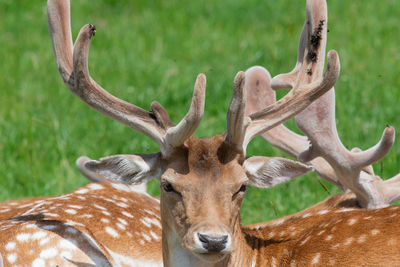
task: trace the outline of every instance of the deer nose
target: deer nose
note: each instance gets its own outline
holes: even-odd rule
[[[198,233],[198,238],[201,242],[204,249],[208,250],[208,252],[219,252],[226,248],[226,244],[228,240],[228,235],[214,236]]]

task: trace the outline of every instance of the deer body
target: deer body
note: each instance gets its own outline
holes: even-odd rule
[[[28,201],[19,201],[4,203],[0,209],[0,250],[4,258],[4,266],[74,266],[78,265],[97,266],[162,266],[161,243],[161,225],[159,207],[159,201],[143,192],[139,192],[126,185],[107,183],[100,184],[93,183],[62,196],[34,199]],[[12,208],[14,213],[4,212],[7,208]]]

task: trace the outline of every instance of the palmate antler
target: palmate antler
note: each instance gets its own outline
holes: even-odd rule
[[[201,120],[204,111],[206,79],[204,74],[199,74],[196,80],[192,102],[189,110],[185,117],[175,126],[171,122],[165,109],[157,102],[152,103],[150,112],[115,97],[107,92],[90,77],[88,66],[88,58],[90,42],[95,33],[96,29],[94,25],[89,24],[84,26],[80,31],[74,46],[73,44],[70,23],[70,1],[57,1],[49,0],[47,4],[49,28],[56,60],[59,70],[64,82],[72,92],[91,107],[107,116],[143,133],[152,139],[159,145],[161,152],[164,157],[168,157],[175,147],[179,147],[194,132]]]
[[[293,88],[287,95],[277,102],[263,109],[250,114],[246,114],[247,88],[246,84],[252,80],[244,82],[246,74],[241,71],[236,77],[234,83],[234,92],[229,109],[227,117],[227,130],[226,141],[234,145],[245,153],[247,145],[253,138],[286,121],[303,110],[314,101],[333,87],[339,75],[340,69],[339,58],[337,52],[333,50],[328,52],[328,63],[326,73],[318,78],[307,84],[297,81],[293,84]],[[313,60],[297,69],[302,76],[307,75],[310,68],[313,69],[318,62]],[[302,60],[308,61],[308,54],[304,53]],[[313,52],[319,51],[319,47],[315,47]],[[306,51],[311,51],[309,47],[305,47]],[[309,43],[310,38],[305,37]]]
[[[354,149],[348,152],[339,139],[335,123],[335,97],[333,87],[328,93],[321,97],[295,117],[296,123],[300,129],[308,138],[310,145],[305,137],[298,135],[281,125],[261,135],[268,141],[275,146],[297,157],[301,161],[310,163],[319,175],[343,189],[349,189],[355,193],[361,206],[367,208],[378,208],[387,206],[400,198],[400,175],[386,181],[374,175],[371,164],[383,158],[390,150],[394,141],[394,128],[389,126],[384,131],[380,142],[373,147],[365,151]],[[248,79],[248,90],[256,94],[249,101],[249,113],[274,103],[276,94],[271,90],[291,89],[300,84],[306,85],[320,79],[324,63],[324,53],[326,45],[326,29],[327,19],[326,2],[322,0],[307,0],[307,16],[299,42],[298,57],[296,66],[290,73],[278,75],[271,80],[269,85],[269,73],[264,69],[257,67],[250,69],[246,72]],[[307,74],[301,72],[306,66]],[[316,63],[309,67],[309,62]],[[257,85],[254,81],[261,81]],[[263,90],[262,94],[257,92]]]

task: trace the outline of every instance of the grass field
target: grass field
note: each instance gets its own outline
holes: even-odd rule
[[[225,117],[232,93],[232,83],[236,72],[254,65],[263,65],[274,75],[291,70],[297,57],[297,42],[304,20],[305,1],[237,0],[203,1],[150,0],[130,1],[105,0],[87,1],[72,1],[72,26],[74,37],[85,23],[94,23],[97,27],[97,33],[92,43],[89,63],[92,76],[111,93],[148,110],[152,101],[157,100],[167,108],[173,121],[177,122],[183,117],[189,107],[195,76],[201,72],[207,75],[207,97],[205,114],[195,136],[207,137],[224,132],[226,125]],[[30,1],[0,0],[0,201],[25,197],[62,194],[89,182],[78,173],[74,163],[78,156],[87,155],[94,158],[121,153],[146,153],[158,151],[155,143],[146,137],[95,112],[70,93],[63,83],[57,71],[47,27],[46,1]],[[400,11],[400,0],[366,1],[335,1],[329,0],[328,49],[336,49],[341,57],[341,74],[336,86],[337,100],[337,125],[343,143],[348,147],[369,148],[379,139],[386,123],[400,129],[400,75],[399,15]],[[245,224],[277,217],[270,206],[272,202],[279,216],[297,211],[325,198],[327,194],[318,183],[315,174],[310,174],[289,183],[270,190],[249,189],[242,211]],[[378,175],[388,178],[399,172],[400,145],[397,141],[387,157],[374,166]],[[285,155],[258,137],[249,145],[248,155]],[[149,189],[157,195],[158,184],[152,181]],[[294,124],[291,120],[286,124],[294,130]],[[328,186],[334,193],[338,190]]]

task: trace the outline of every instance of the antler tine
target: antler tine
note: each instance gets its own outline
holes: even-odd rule
[[[48,18],[50,34],[52,39],[55,56],[59,71],[65,83],[70,90],[90,106],[105,115],[143,133],[154,140],[159,146],[163,155],[167,156],[172,152],[173,148],[183,144],[185,138],[189,137],[194,131],[199,123],[203,113],[200,109],[204,108],[205,75],[199,75],[196,83],[194,96],[190,110],[181,123],[174,127],[170,121],[166,111],[159,103],[152,103],[153,112],[149,112],[141,108],[117,98],[110,94],[94,81],[90,76],[88,68],[88,58],[90,42],[95,33],[96,29],[93,25],[85,25],[81,30],[79,34],[74,47],[73,48],[70,25],[70,0],[48,0]]]
[[[187,138],[191,136],[196,129],[200,122],[204,113],[205,100],[206,78],[205,74],[199,74],[197,77],[196,82],[194,87],[194,91],[190,108],[186,115],[177,126],[168,129],[165,137],[166,143],[173,147],[176,147],[182,144]]]
[[[246,128],[248,121],[245,121],[245,116],[246,102],[247,96],[245,88],[245,72],[238,72],[235,77],[233,86],[234,90],[230,105],[228,110],[227,117],[227,127],[226,142],[227,142],[235,146],[238,150],[243,150],[242,146]]]
[[[315,81],[315,79],[321,76],[323,71],[327,36],[327,28],[326,26],[328,21],[326,0],[307,0],[306,5],[306,18],[300,38],[299,42],[297,62],[294,68],[291,72],[284,74],[280,74],[274,77],[271,82],[271,86],[273,90],[291,89],[298,83]]]

